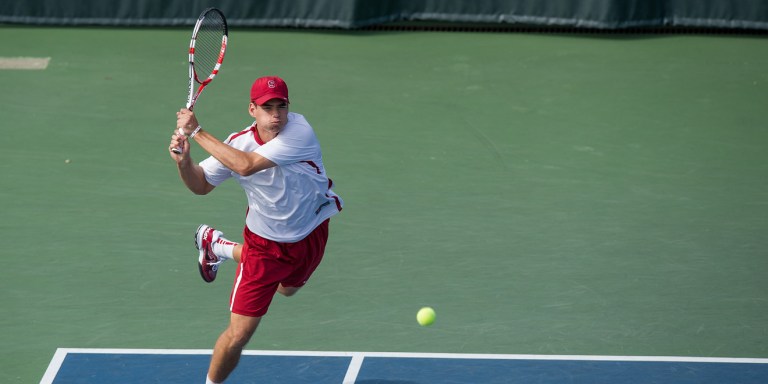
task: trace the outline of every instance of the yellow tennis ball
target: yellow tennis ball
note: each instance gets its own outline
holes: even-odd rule
[[[423,326],[428,326],[432,324],[435,320],[436,314],[434,310],[430,307],[422,307],[417,313],[416,319],[419,324]]]

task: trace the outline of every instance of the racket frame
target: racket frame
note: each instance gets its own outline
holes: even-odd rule
[[[226,51],[228,40],[228,26],[224,14],[217,8],[212,7],[204,10],[199,16],[194,28],[191,40],[189,45],[188,56],[189,66],[188,64],[189,85],[188,96],[186,104],[187,109],[192,110],[196,102],[204,89],[215,77],[218,73],[223,61]],[[212,12],[217,12],[223,21],[223,32],[221,45],[216,63],[211,73],[201,80],[195,69],[195,48],[199,31],[205,18]],[[175,153],[180,154],[182,150],[180,147],[172,149]]]
[[[223,14],[219,9],[211,7],[202,12],[195,25],[189,47],[189,90],[187,102],[187,109],[191,110],[205,87],[209,84],[218,73],[223,61],[226,51],[228,39],[228,28],[226,20]],[[195,47],[199,30],[205,17],[211,12],[215,12],[219,14],[224,24],[222,42],[217,61],[211,73],[205,78],[201,80],[195,69],[194,61],[195,57]],[[195,92],[195,83],[199,84]]]

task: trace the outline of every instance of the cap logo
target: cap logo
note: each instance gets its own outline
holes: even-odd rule
[[[269,80],[267,86],[268,84],[268,87],[273,89],[276,88],[276,84],[274,80]]]

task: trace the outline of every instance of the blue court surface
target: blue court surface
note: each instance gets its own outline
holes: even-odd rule
[[[245,351],[238,367],[226,383],[377,384],[402,384],[441,383],[464,384],[503,383],[653,383],[658,384],[705,383],[762,384],[768,382],[768,359],[622,356],[575,356],[397,353],[351,352],[252,351]],[[82,383],[86,384],[105,383],[204,383],[211,350],[68,349],[60,348],[55,354],[41,382],[47,384]]]

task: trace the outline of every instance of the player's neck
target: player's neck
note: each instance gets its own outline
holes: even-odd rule
[[[279,131],[275,131],[261,128],[257,125],[256,133],[259,135],[259,139],[263,142],[266,143],[270,141],[276,137],[278,135]]]

